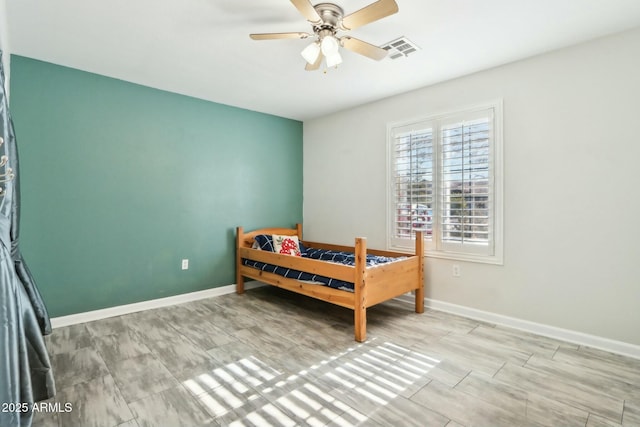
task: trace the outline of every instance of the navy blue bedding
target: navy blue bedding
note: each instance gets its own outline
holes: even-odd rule
[[[344,290],[353,292],[353,283],[342,281],[327,277],[299,271],[251,260],[243,259],[243,264],[249,266],[286,277],[304,281],[309,281],[321,283],[332,288]],[[355,266],[355,256],[353,253],[313,248],[305,248],[302,253],[302,257]],[[371,266],[386,263],[405,258],[405,257],[396,258],[371,255],[367,255],[366,260],[367,266]]]

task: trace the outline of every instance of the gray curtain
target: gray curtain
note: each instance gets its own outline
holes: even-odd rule
[[[6,164],[0,167],[0,256],[0,405],[0,427],[17,427],[30,426],[32,422],[31,408],[34,402],[50,398],[55,395],[55,388],[51,366],[43,336],[51,332],[50,320],[44,303],[20,252],[18,243],[19,199],[18,159],[15,137],[6,95],[4,71],[0,54],[0,135],[2,143],[0,147],[0,156],[7,156]]]

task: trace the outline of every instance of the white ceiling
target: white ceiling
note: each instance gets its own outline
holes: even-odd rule
[[[7,0],[10,48],[12,53],[207,100],[299,120],[306,120],[407,91],[609,34],[640,26],[640,0],[397,0],[399,13],[349,32],[353,36],[378,46],[404,35],[422,49],[407,58],[377,62],[348,51],[343,52],[344,62],[335,70],[306,72],[300,52],[310,40],[280,40],[252,41],[248,33],[311,31],[311,27],[288,0]],[[334,0],[349,14],[369,4],[373,0]]]

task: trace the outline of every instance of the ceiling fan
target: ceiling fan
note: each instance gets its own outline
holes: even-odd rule
[[[315,37],[314,41],[303,50],[301,54],[307,62],[305,69],[309,71],[319,69],[324,57],[327,67],[333,67],[338,65],[343,61],[338,49],[342,47],[375,60],[382,60],[387,54],[386,50],[350,36],[337,37],[338,31],[348,31],[378,20],[398,12],[398,6],[394,0],[378,0],[355,12],[345,16],[341,7],[332,3],[319,3],[313,6],[309,0],[290,0],[298,10],[312,25],[313,33],[300,32],[250,34],[251,38],[255,40],[284,39],[305,39],[309,37]]]

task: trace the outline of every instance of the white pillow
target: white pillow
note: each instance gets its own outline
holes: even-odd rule
[[[273,244],[274,252],[282,254],[297,256],[301,256],[299,241],[297,236],[277,235],[272,235]]]

